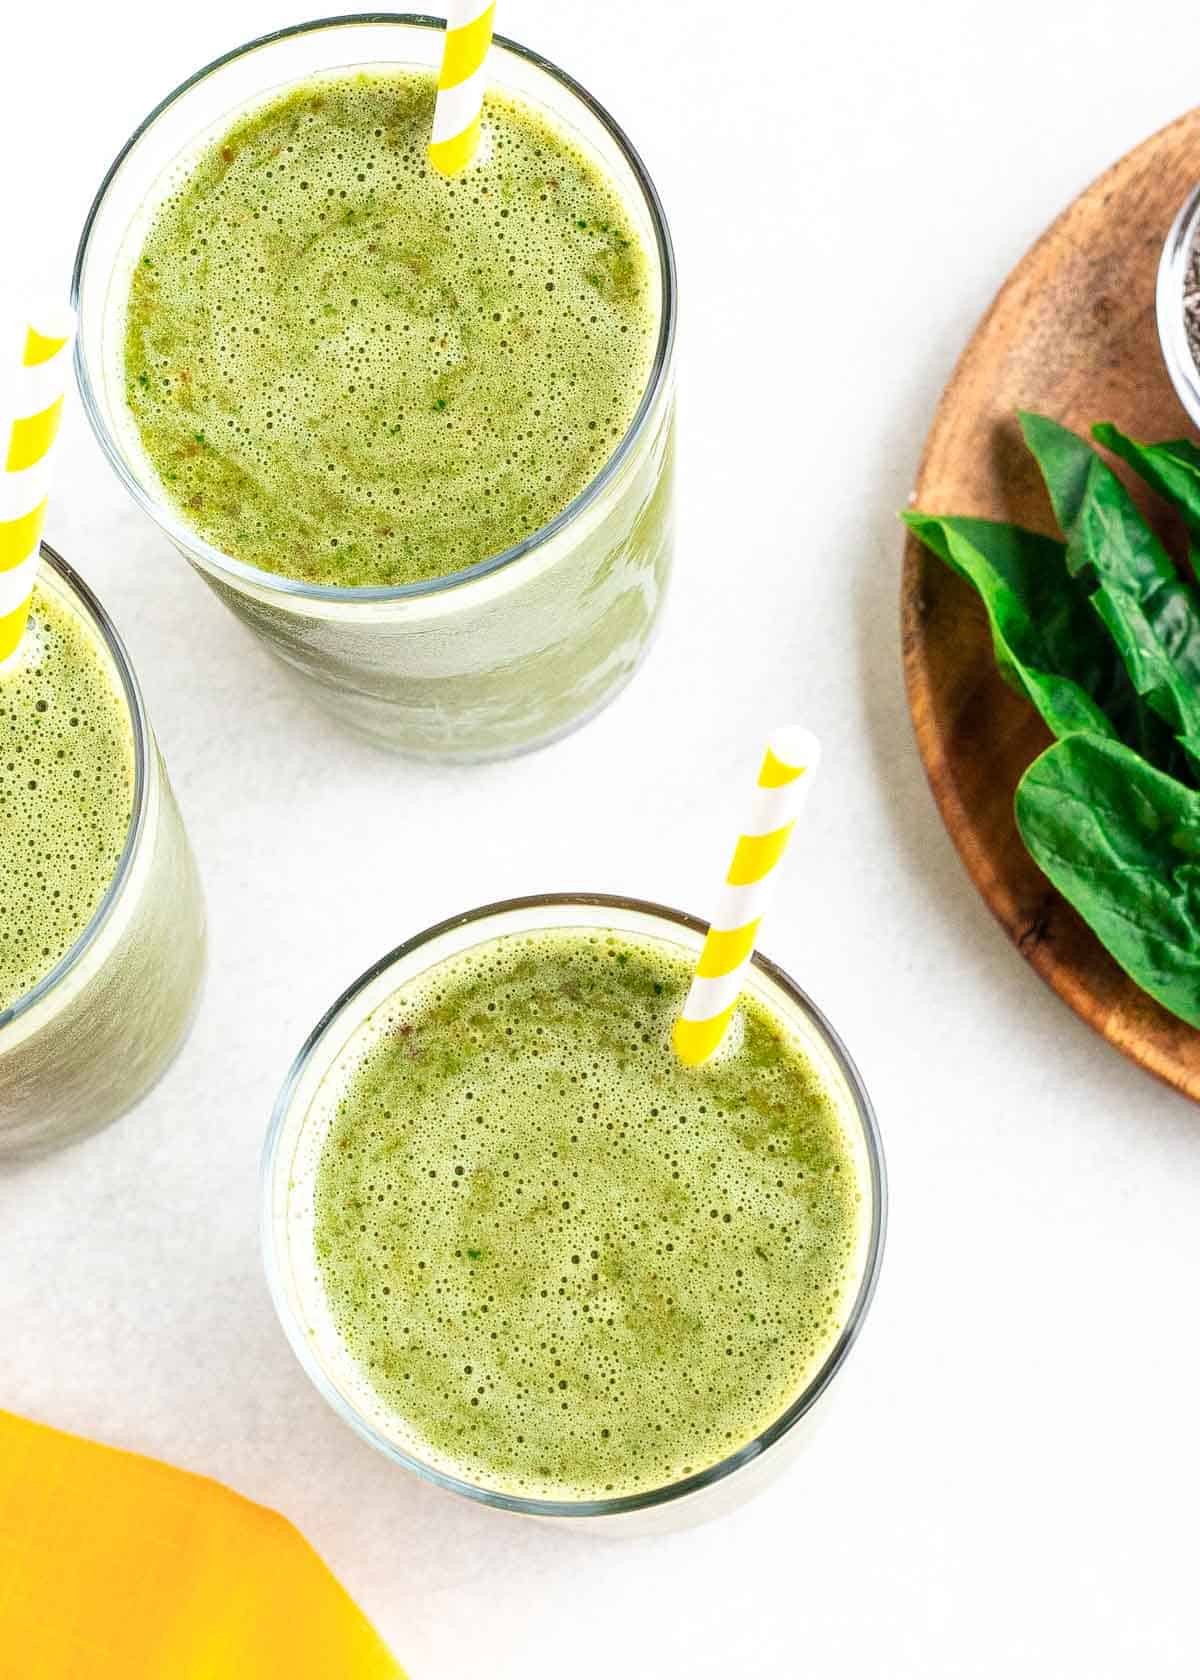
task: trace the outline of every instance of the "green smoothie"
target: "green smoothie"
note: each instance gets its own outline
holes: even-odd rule
[[[134,744],[128,705],[93,629],[62,598],[36,586],[26,635],[13,666],[0,677],[0,940],[0,1011],[10,1006],[31,989],[66,955],[89,923],[114,875],[129,832],[134,800]]]
[[[412,1443],[475,1484],[522,1496],[578,1500],[653,1491],[721,1461],[759,1435],[804,1390],[840,1332],[856,1291],[866,1202],[838,1099],[795,1041],[760,1003],[745,1000],[730,1045],[708,1067],[687,1069],[672,1054],[669,1035],[691,975],[678,946],[590,930],[560,930],[494,939],[445,962],[386,1001],[355,1040],[316,1167],[313,1240],[328,1312],[361,1377]]]
[[[497,554],[544,526],[588,486],[629,427],[648,383],[659,325],[648,257],[617,186],[573,140],[526,104],[495,92],[486,99],[484,152],[476,165],[449,183],[427,165],[435,81],[426,73],[381,70],[306,81],[247,114],[199,152],[157,210],[133,271],[124,350],[126,395],[143,449],[178,515],[218,550],[267,571],[321,585],[396,585],[437,578]]]

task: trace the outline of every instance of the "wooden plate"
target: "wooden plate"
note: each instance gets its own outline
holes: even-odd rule
[[[925,511],[993,517],[1054,533],[1048,499],[1013,418],[1017,407],[1044,412],[1080,432],[1103,418],[1138,438],[1163,439],[1191,432],[1163,366],[1155,323],[1155,279],[1160,251],[1174,215],[1200,174],[1200,113],[1197,109],[1142,144],[1087,189],[1048,230],[1011,274],[965,351],[940,403],[920,467],[915,504]],[[971,588],[910,537],[904,553],[902,627],[907,692],[919,747],[941,815],[976,886],[1023,956],[1074,1010],[1125,1055],[1196,1100],[1200,1100],[1200,1035],[1141,993],[1041,874],[1019,840],[1011,805],[1019,776],[1050,739],[1032,707],[1009,689],[996,673],[984,612]],[[1163,513],[1126,477],[1161,530]]]

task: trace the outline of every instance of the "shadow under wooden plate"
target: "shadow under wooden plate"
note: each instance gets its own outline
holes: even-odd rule
[[[1009,520],[1050,533],[1056,531],[1043,486],[1014,421],[1017,407],[1043,412],[1084,434],[1095,420],[1110,420],[1135,437],[1157,440],[1187,435],[1190,429],[1163,366],[1155,322],[1155,286],[1159,255],[1173,217],[1200,174],[1200,116],[1197,109],[1140,145],[1086,190],[1049,229],[1010,275],[957,365],[928,437],[916,488],[916,505],[925,511]],[[1196,1100],[1200,1100],[1200,1034],[1163,1010],[1134,985],[1036,867],[1021,843],[1012,811],[1019,776],[1050,739],[1034,709],[1009,689],[996,672],[985,615],[973,590],[909,536],[902,571],[902,628],[906,686],[918,744],[939,811],[976,886],[1021,953],[1068,1004],[1122,1053]],[[1140,503],[1162,528],[1162,512],[1131,482]]]

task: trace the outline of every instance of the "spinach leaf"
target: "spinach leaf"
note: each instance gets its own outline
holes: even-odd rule
[[[1183,439],[1154,444],[1141,443],[1131,439],[1110,423],[1100,423],[1091,428],[1095,439],[1128,463],[1149,486],[1178,508],[1192,536],[1200,538],[1200,449],[1188,440]]]
[[[1196,766],[1200,766],[1200,611],[1190,589],[1178,576],[1168,554],[1139,513],[1124,485],[1084,440],[1046,417],[1023,413],[1019,416],[1025,439],[1043,474],[1057,518],[1067,539],[1066,565],[1074,576],[1097,582],[1092,602],[1116,644],[1136,691],[1169,725]]]
[[[1052,745],[1028,768],[1016,792],[1016,817],[1024,843],[1050,881],[1087,921],[1113,957],[1141,988],[1189,1024],[1200,1027],[1200,793],[1157,771],[1124,745],[1095,735],[1075,734]]]
[[[1033,703],[1053,733],[1061,737],[1079,730],[1120,737],[1172,773],[1186,773],[1186,759],[1161,721],[1142,704],[1084,591],[1069,576],[1063,543],[1019,527],[980,519],[937,516],[912,511],[902,517],[921,541],[977,589],[988,614],[997,665],[1009,684]]]
[[[1098,698],[1110,685],[1105,665],[1115,664],[1085,601],[1071,587],[1062,543],[1015,526],[973,518],[952,518],[912,512],[903,514],[904,521],[926,546],[975,587],[987,611],[997,663],[1007,682],[1034,704],[1051,730],[1059,737],[1084,728],[1103,735],[1113,731]]]

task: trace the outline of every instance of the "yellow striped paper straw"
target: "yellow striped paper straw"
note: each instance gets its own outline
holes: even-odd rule
[[[20,323],[20,356],[16,366],[3,369],[6,400],[0,433],[0,646],[0,673],[16,653],[23,637],[39,558],[40,540],[46,512],[52,451],[59,427],[69,369],[75,326],[74,312],[66,308],[41,308]]]
[[[745,970],[750,962],[775,871],[789,842],[802,801],[806,796],[820,761],[820,742],[806,729],[790,727],[772,734],[762,763],[749,816],[739,838],[682,1013],[673,1026],[673,1044],[680,1059],[691,1066],[705,1062],[718,1049],[735,1011]]]
[[[484,63],[492,39],[495,0],[448,0],[445,42],[439,75],[431,140],[428,149],[430,162],[443,175],[450,178],[466,168],[476,153],[481,133],[481,113],[485,86]]]

